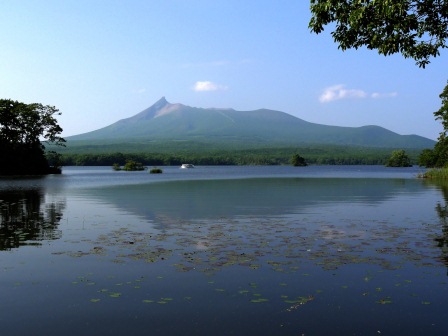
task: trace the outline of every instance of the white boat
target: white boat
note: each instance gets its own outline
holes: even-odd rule
[[[180,168],[185,169],[191,168],[195,168],[193,164],[182,164]]]

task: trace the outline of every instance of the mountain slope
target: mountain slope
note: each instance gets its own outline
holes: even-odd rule
[[[74,145],[79,141],[115,143],[131,141],[176,141],[229,142],[245,144],[250,143],[285,145],[314,144],[333,144],[353,146],[403,148],[428,148],[433,147],[435,141],[416,135],[400,135],[378,126],[348,127],[331,126],[311,123],[283,112],[265,109],[250,111],[236,111],[232,109],[200,108],[191,107],[180,104],[170,104],[163,97],[153,105],[147,109],[129,118],[123,119],[106,127],[88,133],[67,137],[68,145]]]

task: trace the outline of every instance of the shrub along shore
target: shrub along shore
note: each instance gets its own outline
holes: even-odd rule
[[[448,168],[433,168],[418,176],[421,178],[435,179],[444,180],[448,179]]]

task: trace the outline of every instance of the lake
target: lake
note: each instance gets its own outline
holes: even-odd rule
[[[241,166],[184,168],[162,166],[163,174],[115,171],[108,167],[64,167],[62,175],[0,179],[0,272],[1,308],[0,321],[3,335],[318,335],[445,335],[448,328],[446,313],[448,306],[448,185],[415,178],[422,168],[387,168],[379,166],[242,167]]]

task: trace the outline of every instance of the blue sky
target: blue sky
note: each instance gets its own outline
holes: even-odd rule
[[[285,112],[310,122],[342,126],[379,125],[400,134],[416,134],[435,139],[441,130],[432,113],[440,108],[440,94],[448,80],[448,52],[444,51],[425,69],[418,68],[413,60],[397,55],[386,57],[365,49],[340,51],[330,36],[330,28],[321,35],[311,34],[308,28],[310,14],[308,1],[300,0],[190,0],[128,0],[124,1],[112,0],[3,0],[0,4],[0,98],[8,98],[29,103],[36,102],[56,106],[63,113],[58,119],[66,137],[100,128],[144,110],[163,96],[170,102],[199,107],[220,107],[248,110],[267,108]]]

